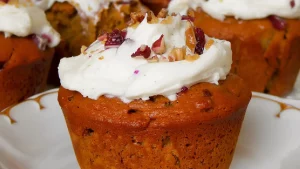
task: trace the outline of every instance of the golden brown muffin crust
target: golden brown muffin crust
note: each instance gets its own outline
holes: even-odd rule
[[[116,98],[109,99],[102,95],[97,101],[88,98],[84,98],[81,94],[75,91],[66,90],[62,87],[59,92],[59,101],[61,106],[75,113],[78,107],[85,113],[83,118],[94,119],[106,123],[112,123],[123,127],[136,128],[142,128],[150,126],[155,128],[165,126],[173,127],[183,123],[184,126],[195,122],[217,119],[228,116],[231,116],[232,112],[236,112],[243,108],[244,110],[251,96],[250,92],[241,79],[234,75],[229,75],[225,81],[220,81],[220,85],[215,85],[208,83],[200,83],[191,87],[186,93],[179,93],[176,101],[171,101],[162,96],[153,96],[149,101],[136,100],[127,104]]]
[[[220,81],[220,85],[216,85],[208,83],[201,83],[193,86],[187,92],[179,93],[177,101],[170,101],[164,97],[160,96],[151,97],[150,101],[145,101],[137,100],[127,104],[116,98],[107,98],[102,96],[97,100],[93,100],[83,97],[80,93],[68,90],[61,87],[59,91],[58,100],[63,110],[78,161],[82,169],[107,169],[105,168],[128,169],[153,168],[157,169],[174,168],[191,168],[196,169],[200,168],[223,169],[228,169],[230,165],[246,108],[252,94],[241,79],[234,75],[229,75],[225,81]]]
[[[13,36],[8,38],[4,37],[3,33],[0,33],[0,43],[1,47],[0,56],[0,110],[1,110],[12,104],[16,103],[36,93],[40,92],[44,90],[46,86],[46,82],[48,74],[54,51],[53,49],[46,49],[45,51],[41,51],[35,43],[31,37],[21,38]]]

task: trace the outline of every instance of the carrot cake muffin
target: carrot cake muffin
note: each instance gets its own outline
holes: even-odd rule
[[[144,11],[147,9],[137,0],[99,0],[40,0],[38,1],[34,1],[36,5],[45,10],[48,19],[51,24],[61,35],[62,40],[60,44],[56,49],[55,56],[51,70],[49,82],[58,84],[59,82],[57,71],[57,67],[60,59],[63,57],[70,57],[80,54],[80,49],[82,45],[86,46],[95,41],[98,35],[108,31],[112,31],[114,29],[122,29],[126,27],[126,23],[130,20],[130,12]]]
[[[12,0],[8,1],[0,1],[0,43],[1,47],[0,54],[0,110],[1,110],[12,104],[16,103],[28,97],[45,89],[49,70],[54,51],[52,48],[58,44],[60,40],[59,34],[51,27],[46,18],[44,11],[36,7],[29,3],[20,3],[17,1]]]
[[[59,91],[58,100],[64,114],[78,161],[82,169],[127,168],[137,169],[146,168],[209,168],[228,169],[230,165],[247,106],[250,100],[251,92],[241,79],[235,75],[229,74],[232,61],[232,54],[229,42],[211,38],[205,35],[201,29],[196,27],[189,21],[179,15],[175,16],[169,16],[159,15],[163,18],[158,18],[150,13],[145,16],[137,14],[134,18],[130,27],[124,30],[116,30],[102,35],[92,44],[87,48],[82,48],[82,52],[79,56],[62,59],[58,68],[62,86]]]
[[[233,57],[233,63],[231,72],[236,74],[243,78],[253,91],[263,92],[281,96],[288,94],[292,89],[300,67],[300,12],[300,0],[286,0],[276,1],[262,0],[258,1],[238,0],[211,0],[207,1],[201,0],[172,0],[169,6],[169,11],[184,14],[188,14],[194,17],[196,25],[200,27],[210,36],[230,41],[232,45]]]

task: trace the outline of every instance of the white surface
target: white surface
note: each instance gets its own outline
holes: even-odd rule
[[[39,105],[34,101],[28,101],[18,105],[11,109],[11,115],[18,123],[10,124],[6,116],[0,115],[0,169],[79,169],[71,144],[63,116],[60,108],[56,100],[58,95],[55,93],[46,96],[42,98],[41,103],[45,108],[40,110]],[[276,114],[280,111],[280,106],[276,102],[265,99],[257,98],[252,99],[247,112],[232,165],[231,169],[300,169],[300,159],[300,111],[293,109],[289,109],[283,112],[280,118],[276,118]],[[300,101],[294,101],[257,93],[253,94],[273,100],[285,102],[295,106],[300,107]]]
[[[149,96],[158,95],[163,95],[172,100],[176,100],[176,93],[180,92],[183,86],[189,87],[200,82],[207,82],[217,84],[219,80],[224,80],[229,72],[232,64],[232,52],[230,46],[230,42],[214,39],[214,42],[209,49],[205,50],[199,58],[193,61],[182,60],[173,62],[168,62],[168,57],[173,48],[179,48],[186,47],[186,39],[185,32],[190,24],[190,22],[181,19],[180,15],[168,18],[173,22],[167,24],[159,23],[153,24],[147,23],[147,17],[140,23],[136,29],[129,27],[127,31],[126,39],[121,46],[104,50],[104,44],[98,40],[91,44],[89,48],[79,56],[61,59],[58,70],[62,86],[67,89],[80,92],[83,96],[95,99],[102,95],[118,97],[125,102],[141,98],[148,101]],[[151,48],[152,44],[163,34],[166,47],[166,52],[157,56],[161,61],[154,63],[150,63],[142,57],[132,58],[131,55],[142,45],[147,45]],[[187,47],[186,54],[196,54]],[[206,37],[207,41],[212,38]],[[155,55],[153,50],[151,56]]]
[[[294,90],[290,93],[292,94],[288,94],[290,95],[286,97],[292,99],[296,99],[300,100],[300,72],[299,72],[297,80],[294,86]]]
[[[286,18],[300,18],[300,0],[293,0],[295,3],[294,7],[291,6],[291,0],[172,0],[170,3],[168,8],[170,12],[180,13],[185,15],[189,7],[195,9],[200,6],[204,11],[213,17],[217,19],[223,20],[227,16],[232,16],[238,19],[245,19],[243,20],[252,19],[256,19],[265,18],[271,15],[275,15]]]

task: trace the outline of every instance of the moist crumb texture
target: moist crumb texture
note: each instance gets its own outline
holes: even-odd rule
[[[92,100],[88,98],[84,98],[80,93],[68,90],[60,87],[58,99],[64,113],[68,128],[70,133],[77,158],[82,169],[121,168],[130,168],[134,169],[141,168],[187,168],[196,169],[200,168],[221,169],[228,169],[230,165],[234,152],[240,129],[251,94],[247,87],[242,80],[235,75],[230,74],[225,81],[220,81],[219,85],[208,83],[200,83],[193,86],[186,91],[178,93],[177,100],[171,101],[162,96],[151,96],[149,101],[135,100],[127,104],[116,98],[109,98],[102,96],[97,100]]]

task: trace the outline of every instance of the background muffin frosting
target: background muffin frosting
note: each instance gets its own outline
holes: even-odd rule
[[[42,40],[46,41],[49,47],[53,47],[57,45],[60,41],[60,36],[51,26],[47,20],[44,11],[34,6],[30,3],[21,3],[12,0],[7,3],[0,2],[0,32],[4,32],[5,36],[8,37],[14,35],[21,37],[25,37],[33,34],[37,36]]]
[[[222,20],[227,16],[233,16],[237,19],[242,19],[246,20],[251,19],[259,19],[267,17],[271,15],[275,15],[286,18],[300,18],[300,0],[261,0],[257,1],[249,0],[207,0],[209,1],[201,0],[172,0],[169,5],[168,9],[172,12],[186,14],[187,10],[190,8],[196,9],[197,7],[201,7],[204,11],[213,17],[217,19]]]

